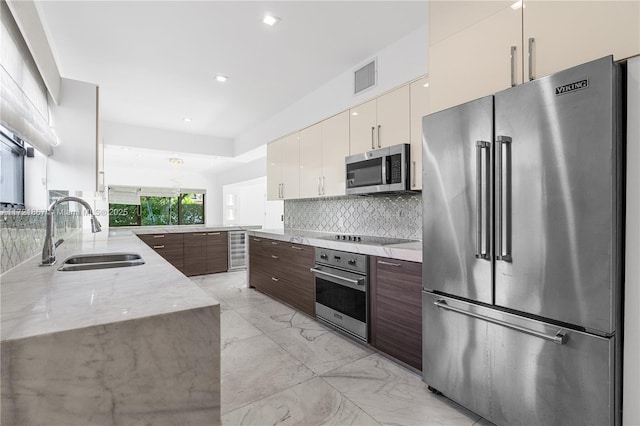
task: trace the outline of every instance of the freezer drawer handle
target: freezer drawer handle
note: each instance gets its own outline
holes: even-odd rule
[[[566,333],[562,330],[558,330],[553,336],[513,324],[497,319],[478,314],[448,305],[445,300],[438,300],[433,303],[439,308],[455,312],[506,327],[521,332],[550,341],[557,344],[565,344],[568,338]]]

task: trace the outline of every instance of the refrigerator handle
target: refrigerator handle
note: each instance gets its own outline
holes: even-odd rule
[[[505,327],[550,341],[561,345],[566,343],[568,338],[566,332],[560,328],[554,335],[550,335],[498,319],[486,316],[452,306],[448,305],[445,300],[440,299],[433,303],[438,307],[447,310],[465,315]]]
[[[498,200],[498,223],[497,227],[498,231],[498,243],[496,259],[507,262],[512,262],[511,247],[511,181],[511,150],[512,138],[505,136],[499,136],[496,138],[497,150],[497,172],[498,180],[497,184]],[[507,177],[503,183],[503,176]]]
[[[490,253],[489,238],[490,232],[488,216],[490,212],[490,186],[489,182],[490,178],[489,170],[490,154],[489,150],[490,146],[490,142],[484,141],[476,141],[476,226],[477,230],[476,243],[476,258],[481,259],[490,260],[489,251]],[[485,150],[485,154],[484,169],[482,166],[482,151]],[[483,170],[485,182],[484,188],[485,192],[483,201]],[[484,234],[482,228],[486,228]]]

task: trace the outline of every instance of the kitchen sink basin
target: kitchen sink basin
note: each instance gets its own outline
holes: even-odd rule
[[[136,266],[146,263],[138,253],[97,253],[95,254],[75,255],[66,259],[58,270],[61,271],[75,271],[101,269]]]

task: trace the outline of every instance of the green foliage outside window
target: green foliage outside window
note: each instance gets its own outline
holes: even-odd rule
[[[204,224],[204,194],[200,193],[184,193],[177,197],[149,196],[140,196],[140,206],[134,205],[110,204],[110,215],[109,220],[110,226],[123,226],[140,225],[144,226],[171,225]]]

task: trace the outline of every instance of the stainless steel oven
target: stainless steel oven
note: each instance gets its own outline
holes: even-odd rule
[[[347,333],[356,338],[365,342],[368,342],[368,256],[322,248],[315,248],[315,266],[311,269],[315,277],[316,307],[316,316],[319,320]]]

